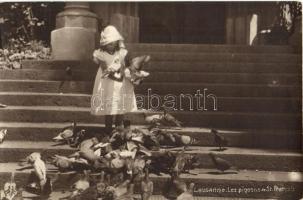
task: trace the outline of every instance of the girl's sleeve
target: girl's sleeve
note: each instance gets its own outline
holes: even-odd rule
[[[95,50],[93,53],[93,61],[97,64],[99,65],[100,63],[100,59],[98,59],[98,56],[99,50]]]
[[[93,53],[93,61],[103,69],[101,70],[105,70],[107,67],[105,63],[100,59],[100,52],[99,50],[95,50]]]

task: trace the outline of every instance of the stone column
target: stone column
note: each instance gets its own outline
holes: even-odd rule
[[[56,18],[56,28],[51,34],[51,39],[52,55],[55,60],[87,60],[92,58],[92,54],[95,48],[96,40],[96,36],[98,25],[97,15],[89,11],[89,3],[83,2],[67,2],[63,12],[59,13]]]

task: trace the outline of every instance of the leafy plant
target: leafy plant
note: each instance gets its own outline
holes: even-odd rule
[[[50,59],[50,50],[44,42],[36,40],[36,30],[44,26],[45,24],[45,20],[39,19],[34,15],[33,8],[42,9],[46,9],[49,5],[46,3],[28,3],[30,2],[23,3],[20,2],[16,3],[0,3],[0,25],[3,27],[2,38],[5,38],[4,48],[0,50],[0,69],[16,69],[21,68],[21,60],[26,59]]]

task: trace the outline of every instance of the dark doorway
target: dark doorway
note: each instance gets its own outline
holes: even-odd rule
[[[145,43],[189,43],[220,44],[225,43],[225,2],[149,2],[139,3],[140,31],[140,42]]]

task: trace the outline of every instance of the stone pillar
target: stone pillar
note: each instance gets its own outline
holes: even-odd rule
[[[96,36],[98,25],[97,15],[89,11],[89,3],[83,2],[67,2],[64,11],[58,14],[56,18],[56,28],[51,34],[51,39],[52,55],[55,60],[86,60],[91,59],[95,46]]]

